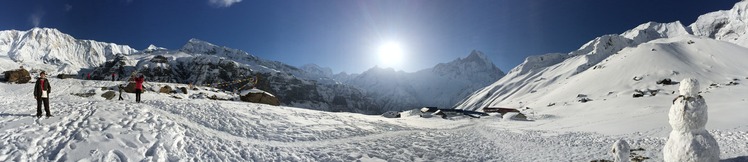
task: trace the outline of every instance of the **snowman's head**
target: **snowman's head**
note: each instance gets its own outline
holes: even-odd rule
[[[690,78],[686,78],[680,82],[680,86],[679,88],[680,92],[679,93],[684,96],[687,97],[694,97],[698,96],[698,93],[700,88],[699,83],[696,79]]]

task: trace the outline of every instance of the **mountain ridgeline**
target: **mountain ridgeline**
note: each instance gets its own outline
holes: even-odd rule
[[[109,60],[113,59],[117,53],[127,55],[138,51],[126,45],[119,45],[112,43],[107,43],[90,40],[78,40],[67,34],[65,34],[56,29],[44,28],[34,28],[27,31],[22,31],[12,30],[0,31],[0,70],[9,70],[18,68],[22,65],[43,69],[57,73],[75,73],[82,68],[95,67],[100,65]]]
[[[391,110],[404,110],[428,106],[451,107],[471,92],[487,85],[503,76],[503,72],[490,62],[484,54],[478,51],[473,51],[466,57],[413,73],[408,73],[375,67],[361,74],[333,73],[331,69],[312,64],[297,67],[276,61],[265,60],[241,50],[216,45],[197,39],[192,39],[179,49],[172,50],[152,45],[143,50],[138,51],[126,45],[120,45],[89,40],[78,40],[55,29],[45,28],[34,28],[28,31],[0,31],[0,70],[9,70],[24,66],[34,71],[46,70],[53,75],[62,74],[77,74],[78,78],[88,78],[100,80],[110,80],[113,73],[117,81],[125,81],[134,71],[144,74],[149,82],[164,82],[216,86],[225,90],[233,90],[243,87],[246,82],[233,83],[256,75],[259,81],[256,87],[274,94],[279,97],[282,105],[328,111],[376,114]]]

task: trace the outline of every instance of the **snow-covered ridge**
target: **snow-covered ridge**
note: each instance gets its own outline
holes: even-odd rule
[[[107,43],[90,40],[78,40],[67,34],[63,33],[56,29],[48,28],[34,28],[26,31],[10,30],[0,31],[0,62],[4,62],[0,66],[1,71],[13,69],[17,68],[22,65],[31,68],[49,71],[52,75],[61,73],[74,74],[82,68],[94,67],[99,65],[112,58],[117,54],[122,54],[127,55],[138,51],[126,45],[119,45],[112,43]]]
[[[697,20],[692,24],[688,26],[693,35],[707,37],[714,39],[735,43],[740,45],[748,47],[748,37],[746,34],[746,28],[748,20],[748,1],[742,1],[735,4],[733,8],[729,10],[722,10],[709,13],[699,16]]]
[[[667,23],[647,22],[621,34],[624,37],[632,40],[634,44],[639,44],[647,42],[653,40],[661,38],[665,38],[690,35],[690,34],[684,26],[678,21],[674,21],[676,22]]]

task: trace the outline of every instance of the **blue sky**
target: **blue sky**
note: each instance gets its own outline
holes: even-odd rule
[[[472,49],[483,51],[502,70],[507,71],[522,62],[526,56],[557,52],[568,52],[575,50],[588,41],[605,34],[618,34],[648,21],[669,22],[680,20],[685,26],[694,22],[699,15],[713,11],[730,9],[738,0],[558,0],[342,0],[186,0],[179,1],[168,0],[0,0],[0,30],[27,30],[35,26],[56,28],[79,39],[89,39],[127,45],[140,50],[151,44],[177,50],[191,38],[196,38],[220,45],[243,50],[265,59],[281,61],[296,66],[312,63],[332,68],[334,72],[360,73],[376,65],[411,72],[467,56]],[[380,47],[388,42],[397,42],[402,52],[402,61],[396,62],[379,56]]]

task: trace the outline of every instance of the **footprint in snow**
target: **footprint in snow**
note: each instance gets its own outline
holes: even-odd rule
[[[128,159],[124,154],[124,153],[118,150],[111,150],[113,151],[109,151],[101,160],[101,161],[114,162],[127,162],[128,160]]]
[[[146,144],[151,142],[142,134],[139,134],[138,137],[138,141],[142,143],[142,144]]]

